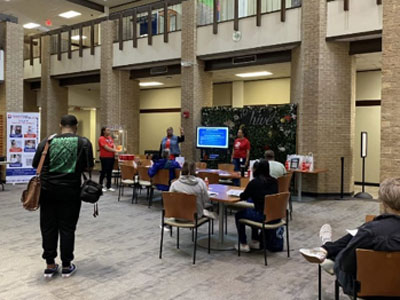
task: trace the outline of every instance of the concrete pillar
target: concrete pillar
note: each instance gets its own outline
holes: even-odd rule
[[[0,49],[4,49],[4,82],[0,84],[0,155],[4,155],[6,150],[5,142],[6,144],[6,120],[5,116],[6,112],[23,112],[23,27],[20,25],[8,22],[0,22]]]
[[[385,0],[383,3],[383,30],[382,49],[383,53],[382,58],[382,92],[381,115],[381,160],[380,164],[381,168],[380,177],[381,181],[391,177],[398,177],[400,165],[400,142],[399,138],[400,132],[400,120],[399,116],[400,112],[400,50],[399,29],[400,21],[398,17],[400,10],[399,2],[395,0]]]
[[[101,36],[101,68],[100,73],[101,77],[100,88],[100,121],[101,126],[107,126],[115,128],[121,128],[127,131],[127,152],[136,154],[139,152],[140,112],[140,92],[139,81],[130,80],[130,73],[126,71],[113,70],[113,37],[114,23],[111,21],[106,21],[101,24],[102,35]]]
[[[212,74],[204,71],[204,62],[198,60],[196,55],[197,45],[197,25],[196,10],[197,6],[195,0],[187,0],[182,3],[182,24],[185,24],[182,29],[182,43],[181,48],[182,56],[181,91],[181,106],[182,112],[187,111],[191,112],[189,118],[185,118],[181,114],[181,125],[185,131],[185,142],[181,144],[181,149],[182,155],[188,160],[199,160],[199,153],[196,149],[196,127],[201,125],[201,108],[207,106],[212,106],[213,85],[212,80]]]
[[[40,103],[41,111],[41,137],[43,138],[55,133],[59,132],[59,128],[60,120],[63,115],[68,114],[68,88],[61,87],[58,80],[51,78],[51,69],[50,36],[42,36],[42,46],[41,81]]]
[[[244,81],[233,81],[232,86],[232,107],[243,108],[244,104]]]
[[[354,59],[348,53],[349,47],[348,43],[340,43],[326,42],[327,4],[326,0],[309,0],[303,1],[302,12],[302,45],[292,51],[292,58],[291,101],[298,104],[298,121],[297,152],[301,154],[314,153],[315,167],[328,169],[327,173],[304,176],[303,191],[323,194],[340,192],[340,158],[345,157],[344,192],[349,193],[354,191],[353,158],[355,103],[355,70]]]

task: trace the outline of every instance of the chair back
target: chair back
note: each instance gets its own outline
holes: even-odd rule
[[[147,156],[144,154],[142,155],[134,155],[138,157],[139,157],[140,160],[146,159]]]
[[[196,175],[199,177],[203,179],[204,181],[207,176],[209,184],[218,184],[219,182],[219,175],[218,173],[208,172],[200,172]]]
[[[218,164],[218,169],[223,170],[223,171],[234,172],[234,168],[235,168],[234,164]]]
[[[114,161],[113,170],[119,170],[119,163],[118,159],[115,159]]]
[[[145,167],[150,166],[151,166],[151,160],[147,159],[141,159],[140,161],[140,165]]]
[[[183,193],[175,192],[163,192],[162,195],[163,201],[163,205],[165,212],[164,217],[169,218],[173,218],[182,219],[194,222],[195,218],[194,216],[197,211],[196,200],[196,196]]]
[[[279,192],[289,192],[290,186],[291,181],[293,173],[291,172],[282,176],[277,179],[278,181],[278,186]]]
[[[195,164],[197,169],[207,169],[207,163],[205,162],[196,162]]]
[[[169,171],[170,173],[169,169],[160,169],[152,179],[152,184],[155,185],[164,185],[169,186],[170,180]]]
[[[133,180],[136,172],[136,169],[132,166],[122,164],[121,166],[120,164],[121,175],[121,179],[124,180],[128,180],[126,179]]]
[[[373,221],[376,216],[377,215],[366,215],[365,220],[366,223]]]
[[[269,222],[275,220],[279,220],[284,219],[286,218],[288,201],[289,201],[290,193],[288,192],[277,193],[279,194],[266,195],[265,198],[264,211],[264,215],[266,215],[266,222]]]
[[[366,297],[370,296],[381,297],[400,297],[400,278],[399,274],[400,266],[400,252],[389,252],[360,249],[356,249],[357,267],[357,280],[360,285],[360,290],[358,293],[358,297]]]
[[[120,160],[119,163],[120,167],[122,165],[132,166],[135,166],[135,164],[134,160]]]
[[[149,181],[150,183],[151,179],[150,176],[148,174],[148,168],[141,166],[139,166],[138,169],[139,179],[143,181]]]

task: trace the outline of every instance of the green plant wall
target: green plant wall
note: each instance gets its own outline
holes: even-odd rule
[[[229,144],[230,146],[228,150],[209,150],[210,153],[219,154],[219,162],[229,162],[232,151],[232,146],[238,130],[243,125],[251,145],[250,159],[258,159],[263,157],[265,150],[271,149],[275,152],[276,160],[283,163],[286,159],[286,155],[296,153],[297,110],[297,104],[286,104],[284,105],[252,106],[247,106],[243,108],[220,107],[202,108],[202,126],[224,126],[229,127]]]

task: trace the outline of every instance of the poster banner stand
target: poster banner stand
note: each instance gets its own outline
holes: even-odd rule
[[[6,170],[6,182],[14,184],[17,183],[27,183],[35,175],[36,171],[32,166],[32,162],[38,145],[40,141],[40,113],[29,113],[7,112],[7,160],[9,163]]]

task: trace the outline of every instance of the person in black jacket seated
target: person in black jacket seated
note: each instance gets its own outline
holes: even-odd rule
[[[307,261],[315,263],[321,263],[321,267],[329,259],[334,261],[334,271],[341,286],[345,294],[352,294],[353,290],[353,280],[356,275],[356,248],[376,250],[374,251],[390,251],[388,252],[400,251],[400,178],[389,178],[381,183],[379,191],[379,199],[383,204],[385,213],[376,217],[373,221],[366,223],[359,227],[357,232],[354,236],[348,234],[331,243],[332,230],[329,224],[323,225],[320,231],[322,246],[320,247],[308,249],[299,249],[300,253],[304,256]]]
[[[245,230],[245,225],[237,221],[244,218],[259,222],[264,222],[264,200],[266,195],[278,193],[278,183],[276,179],[270,176],[269,163],[263,159],[253,165],[253,171],[254,179],[250,181],[243,193],[241,193],[240,198],[242,200],[249,200],[251,199],[254,204],[255,208],[249,208],[242,210],[235,214],[235,220],[240,242],[240,250],[244,252],[249,252],[251,247],[253,249],[260,249],[259,236],[259,230],[256,228],[252,228],[252,240],[248,245]]]

